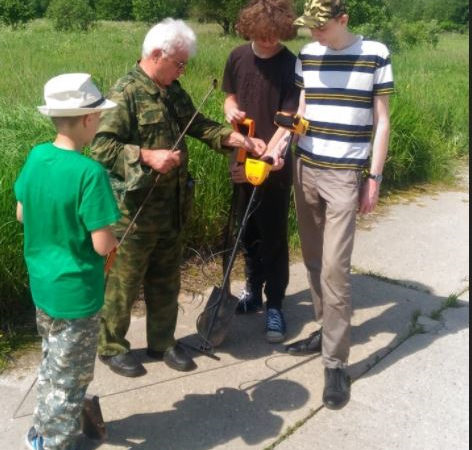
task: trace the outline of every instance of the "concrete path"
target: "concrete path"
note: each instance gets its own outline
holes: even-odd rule
[[[97,361],[95,379],[88,392],[100,395],[110,439],[105,443],[84,442],[83,449],[117,449],[184,450],[268,448],[295,449],[468,449],[468,353],[469,320],[468,291],[468,194],[464,192],[443,192],[434,195],[426,194],[409,203],[393,205],[358,233],[353,262],[356,270],[353,276],[353,343],[349,370],[355,381],[352,388],[352,400],[343,411],[331,412],[322,407],[323,371],[319,357],[296,358],[284,354],[282,345],[268,345],[263,338],[264,316],[236,317],[225,342],[218,350],[219,362],[196,354],[197,370],[188,374],[178,373],[145,357],[144,318],[134,318],[128,338],[149,372],[145,377],[134,379],[119,378]],[[3,405],[0,411],[0,449],[10,450],[21,448],[24,434],[30,425],[34,398],[34,389],[14,420],[12,414],[35,376],[35,361],[29,360],[28,364],[0,376],[0,395]],[[291,269],[291,280],[285,308],[289,329],[288,341],[305,336],[313,329],[311,304],[303,264],[294,264]],[[182,297],[177,335],[185,342],[196,344],[195,321],[203,306],[203,299]],[[451,294],[459,294],[459,308],[444,310],[439,318],[436,313]],[[428,332],[411,336],[412,323],[417,322]]]

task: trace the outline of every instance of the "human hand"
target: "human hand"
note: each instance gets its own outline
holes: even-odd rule
[[[166,174],[181,164],[181,150],[175,151],[161,149],[157,150],[147,149],[141,149],[141,161],[146,165],[150,167],[157,172],[164,174]]]
[[[262,159],[272,159],[273,162],[271,166],[271,171],[279,171],[283,168],[285,164],[285,160],[284,159],[278,151],[274,150],[270,151],[268,151],[264,154]]]
[[[243,148],[244,148],[251,153],[257,157],[258,157],[262,156],[265,152],[267,148],[267,146],[264,141],[258,138],[253,138],[245,136],[244,137],[244,144]]]
[[[225,112],[225,118],[228,123],[238,123],[243,121],[246,117],[246,112],[242,111],[237,107],[229,107]]]
[[[230,171],[232,181],[237,184],[240,184],[248,182],[245,172],[245,165],[237,162],[235,162],[231,164]]]
[[[273,159],[273,164],[271,170],[274,171],[279,171],[284,167],[285,163],[285,159],[286,153],[290,150],[289,147],[291,144],[293,136],[289,135],[284,138],[280,139],[276,144],[272,144],[272,140],[269,144],[266,152],[263,156]]]
[[[359,206],[359,214],[369,214],[373,212],[376,207],[378,203],[380,190],[380,183],[372,179],[368,178],[364,183],[361,192]]]

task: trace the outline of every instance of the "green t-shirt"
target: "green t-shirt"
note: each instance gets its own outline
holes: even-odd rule
[[[30,153],[15,184],[16,199],[23,204],[24,242],[24,254],[29,274],[31,291],[35,305],[46,312],[50,317],[61,319],[75,319],[87,317],[97,313],[103,305],[104,297],[104,258],[94,251],[91,232],[107,226],[117,221],[120,216],[110,185],[107,173],[101,165],[78,152],[61,149],[49,143],[36,146]]]

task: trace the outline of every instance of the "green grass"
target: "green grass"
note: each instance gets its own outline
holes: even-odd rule
[[[45,81],[59,73],[77,71],[91,73],[101,89],[106,92],[113,83],[131,68],[140,55],[141,44],[147,29],[147,25],[136,23],[100,23],[88,33],[56,33],[47,21],[36,21],[17,31],[0,27],[0,59],[5,75],[0,80],[0,326],[4,329],[16,314],[29,305],[26,273],[22,257],[22,230],[15,220],[15,204],[12,185],[29,150],[34,144],[54,138],[53,129],[49,121],[36,113],[36,106],[42,104],[42,91]],[[413,182],[449,180],[456,159],[467,154],[468,130],[468,36],[444,35],[437,49],[419,48],[393,56],[397,93],[392,99],[392,122],[393,126],[391,150],[386,170],[386,188],[406,186]],[[226,159],[207,149],[203,144],[190,139],[191,171],[197,181],[195,209],[187,231],[189,244],[200,249],[210,248],[215,249],[219,244],[231,193]],[[214,77],[221,80],[225,61],[231,49],[244,41],[234,37],[223,37],[216,25],[197,25],[195,27],[199,40],[199,52],[189,65],[181,82],[198,104],[209,88]],[[203,112],[211,118],[222,121],[223,94],[218,90],[205,105]],[[293,208],[290,214],[290,240],[294,246],[298,241]],[[308,39],[306,35],[290,43],[289,47],[296,53]]]
[[[468,36],[448,34],[443,36],[437,48],[419,47],[397,55],[393,55],[397,94],[393,97],[391,110],[392,126],[391,150],[386,168],[386,177],[387,185],[398,187],[421,181],[446,181],[451,175],[455,159],[468,154],[469,124],[469,95]]]

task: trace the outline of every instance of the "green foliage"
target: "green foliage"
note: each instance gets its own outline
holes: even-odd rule
[[[43,17],[45,15],[50,2],[50,0],[31,0],[33,7],[34,13],[34,17],[39,18]]]
[[[299,16],[303,14],[304,10],[304,6],[306,2],[306,0],[295,0],[294,5],[297,16]]]
[[[440,25],[442,29],[460,29],[468,26],[469,16],[469,4],[468,0],[416,0],[413,2],[409,0],[389,0],[389,9],[392,15],[408,21],[415,21],[422,20],[427,21],[436,20]]]
[[[389,20],[390,16],[387,6],[386,0],[348,0],[348,13],[350,18],[349,22],[351,26],[357,26],[368,23],[378,25],[383,24]]]
[[[218,23],[222,28],[225,35],[234,32],[239,13],[240,10],[247,4],[247,0],[226,0],[223,2],[220,0],[191,0],[192,12],[192,16],[203,22],[212,21]]]
[[[411,48],[418,45],[426,44],[435,47],[439,39],[440,29],[436,21],[425,22],[425,21],[408,22],[399,18],[394,18],[389,21],[378,23],[367,23],[353,28],[356,32],[368,38],[377,40],[386,44],[392,52]]]
[[[132,0],[132,6],[133,16],[136,20],[144,22],[149,24],[158,22],[167,17],[180,18],[185,16],[186,14],[188,4],[188,0]]]
[[[2,22],[8,26],[10,26],[15,29],[29,21],[34,17],[34,6],[30,0],[0,0],[0,22]]]
[[[86,31],[90,29],[93,25],[95,20],[95,15],[94,11],[87,0],[51,0],[47,10],[47,17],[52,20],[54,28],[58,31],[71,31],[75,30]]]
[[[132,17],[132,0],[95,0],[95,7],[96,15],[97,19],[104,20],[110,20],[119,21],[130,20]]]

